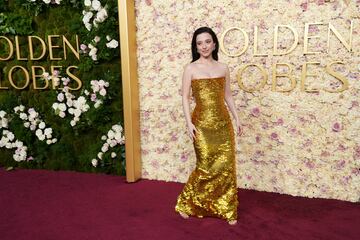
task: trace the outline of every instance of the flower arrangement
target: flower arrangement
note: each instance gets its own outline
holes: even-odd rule
[[[44,3],[47,4],[55,4],[59,5],[61,2],[61,0],[27,0],[30,2],[39,2],[39,1]]]
[[[92,159],[91,164],[95,167],[97,167],[99,162],[100,161],[104,159],[104,155],[108,152],[110,148],[114,148],[119,145],[123,145],[125,143],[125,139],[123,135],[123,129],[121,125],[120,124],[116,124],[111,127],[111,128],[107,133],[107,135],[102,135],[101,140],[105,141],[101,147],[101,151],[97,153],[97,158]],[[117,156],[116,152],[112,151],[110,155],[111,158],[115,158]]]
[[[13,153],[13,158],[16,162],[25,161],[27,156],[27,148],[28,147],[24,146],[23,142],[16,139],[14,133],[8,130],[8,126],[9,120],[6,116],[7,114],[5,111],[1,110],[0,113],[0,127],[1,135],[0,144],[0,148],[4,147],[8,149],[16,149],[14,155]]]

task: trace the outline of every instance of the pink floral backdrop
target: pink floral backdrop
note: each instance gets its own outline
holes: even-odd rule
[[[227,63],[231,71],[231,85],[238,112],[244,127],[244,135],[237,138],[237,165],[238,187],[308,197],[331,198],[357,202],[360,197],[360,98],[359,60],[360,44],[359,33],[360,1],[263,1],[259,0],[243,1],[224,0],[220,1],[184,1],[136,0],[138,70],[140,89],[142,172],[143,178],[180,182],[185,182],[195,165],[195,156],[192,143],[186,134],[186,129],[181,102],[181,77],[184,65],[191,61],[190,43],[193,31],[200,26],[210,26],[219,36],[231,27],[242,28],[249,34],[249,49],[239,57],[230,57],[220,51],[219,55],[220,61]],[[240,89],[237,80],[237,72],[247,63],[255,63],[263,67],[268,76],[267,84],[256,92],[247,92]],[[278,24],[289,25],[294,28],[299,35],[299,43],[293,52],[282,56],[272,56],[274,26]],[[285,93],[271,90],[271,71],[273,63],[286,63],[292,66],[296,87],[291,91]],[[348,42],[351,22],[353,20],[352,45],[353,52],[349,52],[335,36],[330,37],[330,50],[326,51],[328,22],[332,24]],[[344,62],[331,67],[347,79],[349,85],[347,90],[336,93],[327,92],[323,89],[339,89],[341,82],[325,72],[326,65],[334,61]],[[311,25],[308,34],[320,36],[318,40],[308,40],[312,50],[321,52],[313,55],[303,55],[304,33],[304,24],[321,22],[325,25]],[[225,37],[226,50],[234,52],[243,46],[243,36],[232,32]],[[317,92],[302,91],[300,85],[302,64],[315,61],[320,63],[309,66],[309,73],[318,75],[306,78],[306,89],[321,89]],[[243,82],[247,87],[255,86],[261,76],[258,70],[244,72]],[[292,33],[283,29],[279,33],[279,49],[289,48],[293,41]],[[255,25],[259,30],[258,51],[269,55],[260,57],[253,55],[253,31]],[[279,78],[277,88],[284,89],[290,86],[288,78]],[[288,69],[279,67],[279,72],[285,73]]]

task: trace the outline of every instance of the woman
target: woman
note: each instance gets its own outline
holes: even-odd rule
[[[191,215],[199,217],[210,216],[225,219],[232,225],[237,224],[237,210],[238,202],[237,197],[234,132],[229,114],[224,102],[224,99],[235,120],[238,134],[241,135],[242,131],[230,88],[230,76],[228,67],[224,64],[217,61],[219,45],[218,40],[214,32],[209,27],[201,27],[194,32],[192,42],[192,62],[185,66],[182,83],[182,97],[183,109],[187,125],[188,133],[193,142],[197,159],[195,167],[177,200],[175,209],[183,218],[187,218]],[[195,97],[196,107],[190,117],[190,89]]]

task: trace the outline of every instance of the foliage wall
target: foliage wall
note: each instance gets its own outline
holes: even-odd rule
[[[123,113],[122,103],[119,48],[118,43],[119,36],[117,4],[117,0],[85,1],[63,0],[50,1],[24,0],[0,0],[0,36],[4,36],[13,41],[18,36],[22,57],[29,57],[27,36],[38,36],[46,41],[48,35],[64,35],[72,44],[76,46],[76,34],[79,40],[80,61],[68,48],[68,58],[56,61],[50,60],[49,50],[41,60],[18,60],[15,53],[13,57],[6,61],[0,61],[0,70],[1,86],[10,89],[0,89],[0,165],[6,167],[37,168],[71,170],[90,172],[102,172],[116,174],[125,174],[124,147],[124,141],[122,133]],[[15,89],[9,83],[8,79],[9,69],[14,66],[22,66],[29,71],[33,65],[43,66],[46,71],[36,70],[41,77],[37,79],[37,84],[42,87],[49,81],[49,88],[41,90],[34,89],[32,82],[24,89]],[[67,66],[78,66],[71,71],[82,81],[82,87],[78,90],[71,90],[77,87],[78,83],[67,76],[66,71]],[[18,70],[12,76],[20,86],[25,81],[24,73]],[[3,39],[0,43],[0,56],[7,56],[10,48]],[[34,41],[34,56],[41,56],[41,48],[39,42]],[[50,65],[64,67],[52,73]],[[55,49],[53,54],[59,56],[63,53],[62,49]],[[53,41],[60,45],[60,41]]]

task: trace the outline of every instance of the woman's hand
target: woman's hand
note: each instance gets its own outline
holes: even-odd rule
[[[240,136],[244,133],[243,132],[240,121],[238,121],[240,120],[236,121],[236,128],[238,136]]]
[[[189,123],[188,125],[187,123],[188,132],[189,136],[192,141],[194,141],[195,137],[196,139],[196,134],[197,130],[194,125],[193,123]]]

